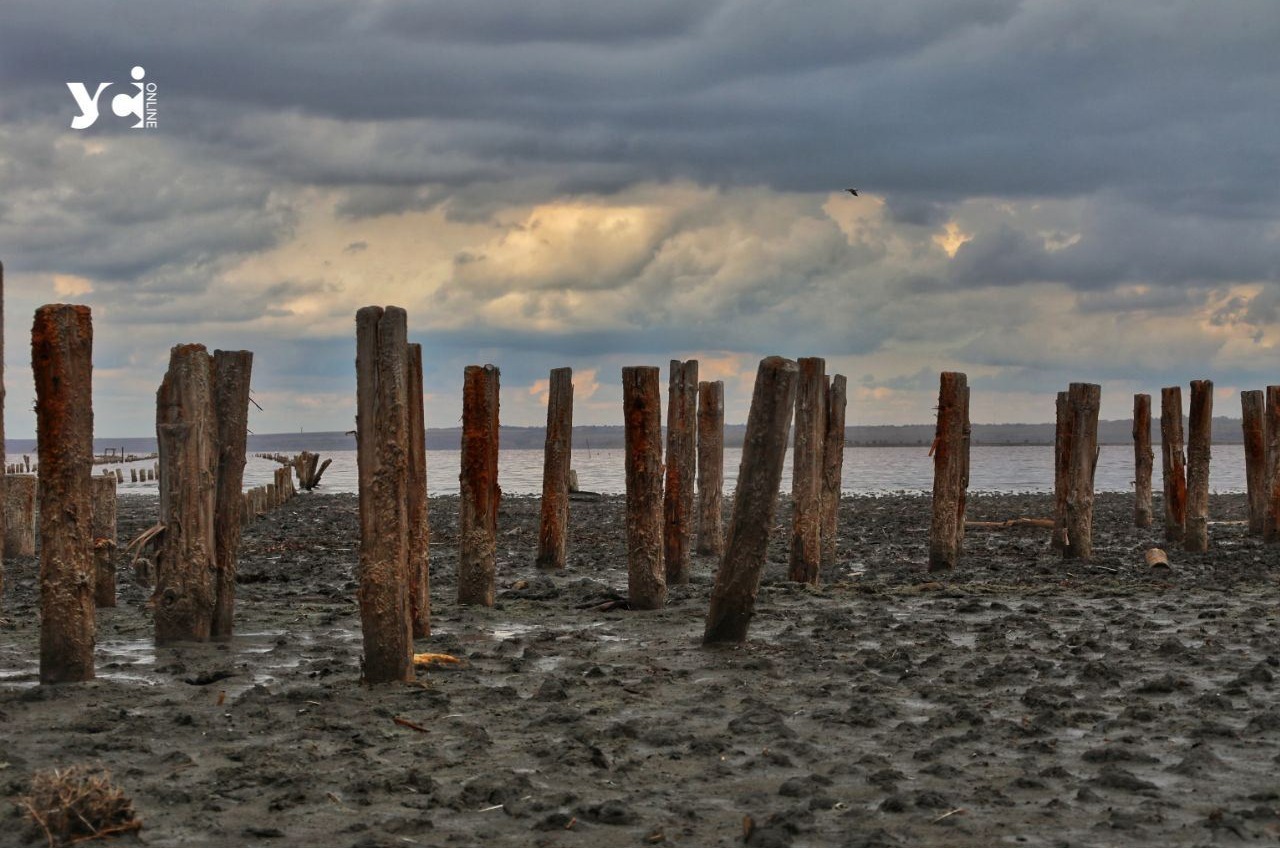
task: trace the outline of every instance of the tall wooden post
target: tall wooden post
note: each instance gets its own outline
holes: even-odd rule
[[[1071,427],[1072,421],[1069,410],[1068,392],[1057,392],[1055,403],[1056,416],[1054,462],[1055,499],[1054,526],[1051,537],[1051,548],[1062,552],[1067,547],[1067,517],[1068,479],[1071,444]]]
[[[413,647],[408,586],[408,547],[407,506],[409,482],[409,446],[407,316],[403,308],[367,306],[357,311],[357,457],[359,486],[360,560],[358,596],[363,638],[362,678],[369,683],[408,682],[414,679],[412,659]]]
[[[789,564],[789,577],[792,581],[818,584],[822,551],[821,528],[821,491],[823,460],[822,454],[826,430],[825,402],[826,398],[825,359],[816,357],[798,359],[800,374],[796,396],[794,442],[792,456],[792,496],[793,522]]]
[[[427,638],[430,634],[430,599],[428,493],[428,477],[425,428],[422,351],[420,344],[412,343],[407,345],[407,374],[409,443],[408,466],[408,500],[406,508],[408,554],[407,559],[412,633],[415,638]],[[314,454],[310,460],[309,474],[313,474],[318,456]]]
[[[95,568],[95,607],[116,607],[116,576],[114,560],[117,537],[116,523],[117,517],[117,505],[116,500],[117,480],[111,474],[91,477],[92,530]]]
[[[698,412],[698,447],[697,451],[698,479],[698,529],[696,552],[703,555],[721,556],[724,548],[723,511],[724,417],[723,381],[701,381],[699,385]]]
[[[689,582],[692,535],[695,518],[696,421],[698,378],[698,362],[671,360],[669,374],[669,392],[667,416],[667,441],[664,495],[664,562],[667,585],[683,585]]]
[[[492,365],[466,367],[464,378],[462,449],[460,485],[458,603],[493,606],[496,598],[496,548],[497,522],[500,493],[498,481],[499,419],[499,369]]]
[[[569,482],[572,448],[572,427],[573,393],[572,368],[553,368],[550,373],[544,453],[544,468],[539,533],[539,544],[536,563],[539,568],[562,569],[566,566]]]
[[[821,560],[824,565],[833,566],[837,559],[838,515],[841,493],[841,488],[845,442],[845,426],[847,399],[847,381],[845,376],[837,374],[827,382],[825,410],[826,415],[824,445],[822,451],[821,499],[821,513],[822,519],[820,532],[822,552]]]
[[[1203,552],[1208,550],[1208,505],[1211,444],[1212,397],[1213,385],[1210,380],[1192,380],[1191,385],[1188,444],[1186,518],[1183,549],[1190,552]]]
[[[215,537],[216,565],[214,607],[210,637],[215,640],[229,640],[232,635],[237,565],[243,522],[243,472],[245,467],[249,401],[253,354],[249,351],[228,351],[216,350],[213,357],[213,380],[212,393],[217,425],[217,471],[215,495]]]
[[[1266,497],[1265,479],[1266,469],[1266,444],[1264,422],[1265,397],[1261,390],[1241,391],[1243,438],[1248,508],[1248,534],[1258,536],[1263,535]]]
[[[1280,542],[1280,385],[1266,386],[1264,418],[1265,452],[1265,462],[1264,487],[1265,491],[1264,514],[1264,540],[1269,543]]]
[[[1180,386],[1162,388],[1161,430],[1165,533],[1166,540],[1180,542],[1184,537],[1187,494],[1183,440],[1182,408]]]
[[[203,344],[173,346],[168,370],[157,393],[157,437],[162,470],[161,511],[166,528],[156,562],[156,587],[153,595],[156,644],[180,641],[207,641],[211,638],[217,563],[214,525],[217,463],[217,431],[212,402],[212,361]]]
[[[933,447],[934,473],[932,516],[929,555],[929,571],[953,570],[958,560],[961,536],[957,521],[962,520],[961,497],[966,466],[965,428],[967,379],[965,374],[958,372],[943,372],[941,376],[937,422]]]
[[[4,546],[5,557],[26,556],[34,556],[36,552],[35,538],[36,530],[36,515],[37,477],[25,474],[16,474],[5,477],[5,501],[4,510],[6,514]]]
[[[1096,384],[1071,383],[1068,392],[1068,404],[1071,421],[1071,441],[1067,490],[1066,545],[1063,551],[1064,558],[1088,560],[1092,554],[1092,522],[1094,499],[1094,480],[1097,457],[1097,435],[1100,404],[1100,386]]]
[[[95,618],[90,479],[92,468],[92,325],[89,307],[55,304],[36,309],[32,332],[32,365],[35,379],[40,511],[40,683],[45,684],[87,681],[94,677]]]
[[[703,640],[704,644],[739,643],[746,639],[761,575],[766,562],[769,537],[774,521],[792,411],[795,405],[800,369],[796,362],[775,356],[762,360],[758,369],[747,425],[725,552],[715,578]]]
[[[0,262],[0,544],[0,571],[0,601],[4,597],[4,560],[7,548],[7,505],[5,487],[8,466],[6,455],[4,418],[5,414],[4,335],[4,264]]]
[[[1135,526],[1139,528],[1148,528],[1152,527],[1153,513],[1152,476],[1154,456],[1151,445],[1151,398],[1149,394],[1135,394],[1132,431],[1135,455],[1135,501],[1134,518]]]
[[[622,368],[626,466],[626,531],[628,550],[629,601],[633,609],[659,609],[665,605],[667,590],[663,560],[663,513],[661,443],[661,404],[659,392],[659,368],[650,366],[632,366]]]

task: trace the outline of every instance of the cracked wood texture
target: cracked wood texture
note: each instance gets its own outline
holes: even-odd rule
[[[661,457],[661,405],[659,391],[659,368],[649,366],[632,366],[622,368],[626,470],[626,534],[628,549],[628,594],[631,608],[644,610],[659,609],[666,605],[667,589],[663,560],[663,473]]]
[[[409,453],[408,503],[406,512],[408,551],[407,555],[412,633],[415,638],[427,638],[430,634],[430,582],[429,567],[428,476],[425,437],[425,420],[422,354],[421,344],[411,343],[407,345],[408,383]],[[314,470],[314,459],[310,464]]]
[[[1100,403],[1100,386],[1096,384],[1071,383],[1068,392],[1068,411],[1071,422],[1071,436],[1067,484],[1066,545],[1063,551],[1064,558],[1090,560],[1092,553],[1092,525],[1094,498],[1094,479],[1098,454],[1097,438]]]
[[[95,566],[95,607],[116,607],[116,575],[114,562],[117,539],[117,479],[113,474],[96,475],[91,478],[92,530]]]
[[[837,558],[838,514],[840,500],[845,440],[845,427],[847,400],[847,378],[838,374],[830,378],[826,389],[824,445],[822,451],[822,465],[820,498],[821,508],[821,560],[823,565],[834,566]]]
[[[189,344],[172,347],[169,366],[157,394],[157,434],[161,472],[160,509],[165,529],[156,560],[156,584],[153,596],[156,645],[182,641],[207,641],[211,640],[217,566],[215,532],[217,461],[217,426],[214,418],[212,390],[213,376],[212,359],[202,344]]]
[[[414,678],[412,633],[408,584],[407,494],[409,446],[407,316],[403,308],[368,306],[356,313],[357,347],[357,449],[360,532],[358,594],[363,642],[362,679],[367,683],[411,682]]]
[[[1054,501],[1054,526],[1051,537],[1051,547],[1059,551],[1065,550],[1067,543],[1067,528],[1066,524],[1072,421],[1069,413],[1068,392],[1057,392],[1055,403],[1055,436],[1054,465],[1055,476]]]
[[[696,424],[698,375],[698,360],[684,361],[670,360],[664,499],[664,563],[667,585],[688,584],[690,575],[692,538],[695,516]]]
[[[211,627],[211,639],[228,641],[232,636],[238,554],[243,524],[243,475],[246,459],[248,413],[253,355],[250,351],[228,351],[216,350],[212,359],[213,375],[212,393],[217,429],[217,459],[215,505],[215,539],[216,561],[214,610]]]
[[[568,368],[555,368],[550,373],[544,455],[544,467],[540,516],[538,549],[536,563],[539,568],[562,569],[566,566],[569,495],[569,473],[571,468],[573,393],[572,370]]]
[[[760,580],[767,558],[769,538],[774,522],[783,467],[800,371],[796,362],[776,356],[763,359],[759,365],[749,412],[725,552],[715,578],[703,639],[703,644],[741,643],[746,639]]]
[[[722,381],[701,381],[699,385],[697,420],[697,498],[698,526],[696,552],[703,555],[722,556],[724,549],[723,503],[724,434],[724,386]]]
[[[1208,529],[1209,476],[1210,472],[1212,424],[1213,384],[1211,380],[1192,380],[1190,386],[1190,396],[1188,430],[1187,485],[1186,516],[1183,544],[1184,550],[1191,552],[1206,552],[1209,546]]]
[[[8,466],[6,455],[4,418],[5,406],[4,334],[4,265],[0,262],[0,544],[0,571],[0,600],[4,594],[4,557],[8,555],[7,506],[5,486]]]
[[[954,569],[960,553],[961,539],[959,523],[963,521],[963,492],[967,467],[966,405],[967,391],[967,376],[959,372],[943,372],[940,377],[940,387],[933,455],[934,461],[934,478],[928,568],[930,572]]]
[[[27,474],[18,474],[5,477],[5,497],[4,510],[6,514],[6,532],[4,540],[5,556],[35,556],[35,553],[37,477]]]
[[[789,580],[817,585],[819,578],[822,551],[821,534],[821,483],[826,424],[825,408],[826,396],[825,360],[816,356],[798,359],[799,374],[795,405],[792,488],[792,535],[789,558]]]
[[[1153,521],[1153,502],[1152,479],[1154,456],[1151,444],[1151,396],[1147,394],[1135,394],[1132,433],[1135,455],[1135,503],[1134,518],[1135,526],[1139,528],[1151,528]]]
[[[1263,534],[1266,496],[1265,479],[1266,470],[1265,461],[1266,445],[1264,419],[1265,397],[1261,390],[1241,391],[1243,441],[1246,472],[1246,482],[1248,509],[1248,533],[1259,537]]]
[[[1264,415],[1265,461],[1264,487],[1265,491],[1264,528],[1264,540],[1269,543],[1280,541],[1280,385],[1266,386]]]
[[[35,383],[38,448],[40,555],[40,683],[45,684],[86,681],[94,678],[95,621],[91,491],[93,414],[91,405],[92,323],[88,306],[57,304],[37,308],[32,329],[32,364]]]
[[[492,607],[496,599],[496,545],[498,508],[501,494],[498,481],[500,373],[497,367],[487,364],[483,366],[466,366],[464,374],[462,450],[460,482],[459,533],[458,602]]]
[[[1161,432],[1165,538],[1169,541],[1181,541],[1184,537],[1187,496],[1181,394],[1180,386],[1164,387],[1161,393]]]

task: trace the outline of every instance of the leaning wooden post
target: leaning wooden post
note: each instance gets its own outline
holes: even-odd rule
[[[1152,474],[1154,457],[1151,445],[1151,398],[1149,394],[1135,394],[1132,432],[1135,456],[1135,499],[1134,518],[1135,526],[1139,528],[1148,528],[1152,527],[1153,513]]]
[[[430,634],[430,593],[427,452],[426,454],[422,351],[420,344],[412,343],[407,345],[408,383],[409,454],[408,502],[406,508],[408,553],[407,561],[412,629],[414,638],[427,638]],[[314,480],[318,455],[311,454],[307,464],[307,480]]]
[[[697,466],[698,513],[697,554],[720,556],[724,550],[723,507],[724,420],[723,381],[699,382]]]
[[[493,606],[496,599],[496,552],[497,520],[500,496],[498,480],[499,420],[499,369],[492,365],[466,367],[464,375],[462,448],[460,484],[458,603]]]
[[[965,436],[964,432],[966,375],[959,372],[943,372],[941,376],[936,431],[933,447],[934,471],[932,514],[929,554],[929,571],[953,570],[958,560],[960,535],[957,523],[960,516],[960,502],[964,473]]]
[[[95,569],[95,607],[116,607],[116,576],[114,559],[117,542],[117,505],[116,501],[117,481],[115,477],[103,475],[91,477],[92,529]]]
[[[207,641],[211,638],[215,593],[216,558],[215,521],[217,454],[217,432],[212,395],[212,360],[203,345],[189,344],[172,347],[169,367],[157,393],[157,436],[163,480],[160,509],[165,529],[156,561],[156,583],[153,598],[156,643],[160,645],[177,641]]]
[[[1055,498],[1054,525],[1051,537],[1051,548],[1062,552],[1067,547],[1067,529],[1066,525],[1069,463],[1071,446],[1071,420],[1068,403],[1068,392],[1057,392],[1055,403],[1056,423],[1055,427],[1054,476],[1055,485],[1054,490]]]
[[[659,368],[650,366],[632,366],[622,368],[626,467],[626,532],[628,551],[629,602],[633,609],[659,609],[665,605],[667,590],[663,560],[663,512],[661,444],[661,403],[659,393]]]
[[[32,365],[35,379],[40,511],[40,684],[87,681],[94,677],[95,620],[90,479],[92,468],[92,325],[89,307],[55,304],[36,309],[32,332]]]
[[[412,660],[413,646],[408,587],[408,540],[407,513],[409,437],[407,341],[407,316],[403,308],[367,306],[356,312],[357,348],[357,449],[360,537],[358,598],[363,639],[362,680],[372,684],[413,681],[414,675]]]
[[[4,545],[4,557],[25,556],[34,556],[36,552],[35,538],[36,528],[36,517],[37,478],[31,475],[17,474],[5,477],[5,499],[4,510],[6,514]]]
[[[800,369],[796,362],[775,356],[762,360],[758,369],[746,430],[725,552],[715,578],[703,640],[703,644],[740,643],[746,639],[762,572],[766,562],[770,533],[773,526],[792,413],[795,405]]]
[[[1248,509],[1248,534],[1258,536],[1263,535],[1266,496],[1265,481],[1265,455],[1266,445],[1264,421],[1265,396],[1261,390],[1241,391],[1243,441]]]
[[[1266,388],[1265,395],[1264,424],[1265,447],[1264,500],[1264,540],[1269,543],[1280,541],[1280,386],[1273,385]]]
[[[1162,388],[1161,428],[1165,537],[1168,541],[1181,541],[1184,535],[1187,494],[1183,445],[1182,407],[1180,386]]]
[[[1213,384],[1208,380],[1193,380],[1191,384],[1188,441],[1186,520],[1183,547],[1188,552],[1206,552],[1209,545],[1207,526],[1211,443],[1212,398]]]
[[[683,585],[689,582],[692,533],[695,519],[696,419],[698,376],[698,360],[670,360],[664,499],[664,561],[667,585]]]
[[[789,580],[817,585],[819,579],[822,549],[821,534],[821,512],[822,452],[825,440],[826,418],[824,410],[826,398],[825,359],[816,357],[798,359],[800,374],[796,396],[794,442],[792,456],[792,499],[793,521],[789,563]]]
[[[214,525],[216,558],[215,595],[211,634],[213,640],[229,640],[232,636],[238,552],[243,528],[243,474],[246,461],[246,444],[253,354],[249,351],[228,351],[216,350],[212,360],[213,378],[212,393],[217,425],[217,460]]]
[[[569,475],[572,452],[572,427],[573,393],[572,368],[552,368],[550,375],[544,453],[544,467],[538,549],[535,563],[539,568],[562,569],[566,566],[569,493]]]
[[[1064,558],[1088,560],[1092,554],[1092,523],[1094,499],[1094,484],[1097,456],[1097,437],[1100,402],[1100,386],[1096,384],[1071,383],[1068,392],[1068,405],[1071,418],[1071,443],[1067,489],[1066,546],[1063,550]]]
[[[847,399],[847,381],[845,376],[837,374],[830,379],[826,391],[825,411],[826,415],[824,445],[822,450],[821,497],[821,560],[824,565],[832,566],[836,563],[838,516],[841,491],[845,437],[845,426]]]

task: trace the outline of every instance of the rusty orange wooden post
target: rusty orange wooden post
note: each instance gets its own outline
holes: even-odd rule
[[[569,473],[571,469],[573,392],[572,369],[565,367],[550,370],[547,419],[544,449],[544,465],[538,551],[536,561],[538,568],[562,569],[566,566],[569,493]]]
[[[1132,433],[1135,455],[1135,501],[1134,518],[1135,526],[1139,528],[1151,528],[1153,519],[1152,473],[1154,456],[1151,445],[1151,396],[1147,394],[1135,394]]]
[[[411,342],[407,347],[407,376],[409,439],[408,500],[406,505],[407,537],[407,564],[409,584],[411,626],[414,638],[427,638],[430,634],[430,604],[428,488],[422,353],[421,345]],[[308,457],[308,481],[319,479],[314,475],[318,455]]]
[[[699,385],[698,414],[698,529],[696,552],[703,555],[721,556],[724,548],[723,509],[724,420],[723,381],[701,381]]]
[[[491,364],[483,366],[466,366],[464,377],[462,455],[462,469],[460,477],[458,603],[493,606],[496,600],[496,554],[498,509],[501,495],[498,480],[499,424],[499,369]]]
[[[1243,440],[1245,461],[1248,510],[1248,533],[1259,537],[1263,534],[1266,497],[1265,479],[1266,471],[1266,445],[1264,421],[1265,397],[1261,390],[1241,391]]]
[[[1265,396],[1264,425],[1265,446],[1264,503],[1264,540],[1269,543],[1280,542],[1280,385],[1266,386]]]
[[[962,494],[967,463],[965,457],[967,452],[965,429],[967,380],[965,373],[944,371],[941,375],[936,431],[933,447],[934,469],[933,495],[929,553],[929,571],[940,571],[953,569],[957,563],[962,538],[958,522],[963,520]]]
[[[821,512],[822,455],[826,431],[825,403],[826,399],[825,359],[815,357],[798,359],[800,373],[796,396],[794,439],[792,455],[792,499],[793,521],[788,577],[793,581],[815,584],[819,581],[822,549],[821,534],[822,517]]]
[[[1183,446],[1183,424],[1180,386],[1162,388],[1161,431],[1165,534],[1166,540],[1179,542],[1184,538],[1187,494],[1185,467],[1186,461]]]
[[[821,530],[822,564],[833,567],[837,558],[838,518],[841,491],[845,442],[845,426],[847,399],[847,381],[845,376],[837,374],[828,381],[825,409],[826,414],[824,446],[822,453],[821,496]]]
[[[667,597],[667,587],[663,565],[663,516],[661,438],[661,405],[659,391],[659,368],[647,366],[633,366],[622,368],[626,464],[626,531],[628,550],[629,600],[632,608],[646,610],[663,608]]]
[[[1094,501],[1094,484],[1097,456],[1097,437],[1100,402],[1100,386],[1096,384],[1071,383],[1068,392],[1068,406],[1071,419],[1071,435],[1067,487],[1066,546],[1063,550],[1064,558],[1088,560],[1092,557],[1092,524]]]
[[[213,396],[217,425],[217,472],[215,502],[215,540],[217,571],[215,577],[215,599],[210,636],[215,640],[229,640],[233,633],[234,605],[238,556],[243,524],[243,474],[246,461],[246,448],[253,354],[249,351],[231,351],[215,350],[213,357]]]
[[[1209,546],[1208,529],[1208,509],[1209,479],[1211,452],[1212,402],[1213,383],[1208,380],[1192,380],[1191,385],[1188,428],[1188,452],[1186,473],[1187,485],[1186,518],[1183,544],[1184,550],[1191,552],[1206,552]]]
[[[664,499],[664,562],[667,585],[688,584],[690,572],[692,533],[695,519],[694,510],[696,455],[696,420],[698,377],[698,361],[670,360]]]

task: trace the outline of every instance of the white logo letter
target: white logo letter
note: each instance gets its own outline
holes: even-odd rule
[[[72,83],[68,82],[67,85],[81,111],[81,115],[74,117],[70,126],[75,129],[84,129],[94,124],[99,116],[98,99],[104,88],[111,84],[106,82],[99,84],[95,93],[90,97],[84,84],[78,82]]]

